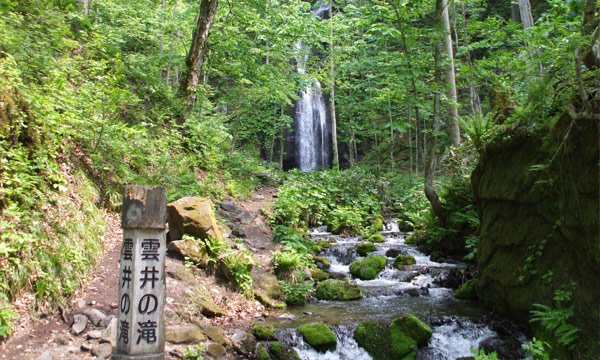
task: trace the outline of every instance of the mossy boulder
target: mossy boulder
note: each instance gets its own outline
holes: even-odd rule
[[[323,256],[313,256],[313,260],[317,265],[320,268],[325,269],[329,269],[331,266],[330,262],[328,258]]]
[[[416,261],[414,257],[409,255],[402,255],[402,254],[397,256],[394,260],[394,267],[395,267],[400,270],[404,269],[406,266],[416,264]]]
[[[325,240],[321,240],[317,242],[317,246],[322,249],[329,249],[331,247],[331,243],[329,241]]]
[[[325,352],[329,350],[335,350],[337,343],[337,339],[335,333],[326,325],[322,323],[310,323],[301,325],[298,329],[304,340],[308,344],[316,350],[320,352]]]
[[[376,251],[377,249],[376,245],[371,242],[361,242],[356,246],[356,250],[359,255],[362,256],[366,256],[370,253]]]
[[[264,344],[259,344],[257,350],[257,354],[258,360],[271,360],[271,356],[270,356],[269,352]]]
[[[385,267],[387,263],[387,259],[383,256],[378,255],[376,256],[370,256],[366,258],[362,259],[358,259],[352,262],[350,266],[350,272],[353,276],[362,280],[370,280],[375,279],[378,273],[382,271]]]
[[[347,280],[339,280],[329,279],[319,283],[316,288],[316,297],[320,300],[329,300],[346,301],[359,299],[363,297],[362,291],[357,285],[349,283]]]
[[[476,288],[477,284],[477,283],[476,279],[471,279],[459,286],[454,292],[454,297],[458,299],[473,299],[477,298]]]
[[[190,236],[185,235],[183,239],[170,242],[167,247],[168,251],[178,255],[191,262],[201,269],[205,269],[207,267],[209,260],[209,256],[206,250],[206,247],[203,241]]]
[[[370,227],[371,230],[375,232],[381,231],[385,228],[384,227],[383,219],[379,218],[378,218],[374,220]]]
[[[263,323],[255,323],[252,327],[252,332],[256,339],[265,341],[266,340],[274,340],[275,328],[271,325],[270,325]]]
[[[390,327],[392,334],[395,332],[402,332],[407,334],[410,338],[414,339],[416,343],[419,348],[425,346],[428,342],[432,335],[432,330],[430,327],[415,316],[409,313],[405,313],[391,322]]]
[[[356,328],[354,332],[354,338],[358,345],[365,349],[373,358],[375,360],[386,360],[391,359],[389,351],[391,347],[391,337],[388,325],[382,322],[368,320],[360,323]]]
[[[310,269],[311,273],[311,277],[314,281],[319,282],[329,279],[329,274],[322,270],[318,268],[312,268]]]
[[[379,233],[374,233],[368,237],[368,241],[372,242],[373,243],[383,243],[385,240],[383,236]]]
[[[300,360],[300,358],[296,351],[291,347],[285,346],[279,342],[272,342],[268,344],[268,352],[271,359],[276,360]]]

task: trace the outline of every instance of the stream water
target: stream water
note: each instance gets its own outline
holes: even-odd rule
[[[389,322],[403,312],[410,312],[426,322],[433,328],[433,334],[427,347],[420,349],[417,358],[423,360],[453,360],[458,358],[472,356],[471,349],[477,349],[484,340],[500,337],[497,333],[484,323],[479,321],[487,312],[479,302],[458,300],[453,297],[453,290],[440,285],[448,274],[465,266],[458,263],[437,263],[405,242],[405,234],[399,231],[396,221],[386,222],[385,230],[381,232],[386,242],[376,244],[378,250],[371,254],[387,256],[389,265],[372,281],[352,280],[362,288],[364,298],[359,300],[343,302],[339,301],[323,301],[315,300],[302,307],[291,307],[275,315],[268,321],[278,328],[277,336],[280,341],[295,348],[302,359],[372,359],[365,350],[359,347],[353,338],[353,331],[359,322],[369,319]],[[337,242],[320,254],[327,257],[332,264],[328,271],[335,277],[347,276],[353,279],[349,272],[349,264],[359,256],[355,249],[357,244],[362,241],[360,238],[335,236],[327,232],[324,227],[311,230],[311,237],[316,240],[334,238]],[[337,350],[324,353],[318,353],[305,343],[296,329],[301,323],[322,321],[329,325],[336,334],[338,341]],[[403,270],[398,270],[393,267],[393,260],[399,253],[412,255],[417,263]],[[522,342],[526,340],[521,334],[517,342]]]

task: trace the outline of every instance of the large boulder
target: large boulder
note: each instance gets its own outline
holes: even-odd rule
[[[320,352],[325,352],[329,350],[335,350],[337,342],[336,334],[326,325],[322,323],[310,323],[301,325],[298,329],[303,338],[305,342],[316,350]]]
[[[223,236],[214,214],[213,210],[212,203],[209,199],[201,197],[185,197],[169,204],[167,208],[169,231],[169,236],[171,240],[182,240],[184,233],[201,239],[210,237],[222,240]]]
[[[378,273],[382,271],[385,267],[387,263],[387,259],[383,256],[378,255],[376,256],[370,256],[366,258],[362,259],[358,259],[351,263],[349,268],[350,272],[353,276],[362,280],[370,280],[375,279]]]
[[[204,244],[201,240],[192,238],[186,238],[182,240],[177,240],[173,241],[168,244],[168,250],[190,261],[200,268],[206,268],[208,264],[209,256],[207,252]]]

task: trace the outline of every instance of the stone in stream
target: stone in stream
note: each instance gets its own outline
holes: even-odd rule
[[[271,325],[270,325],[263,323],[257,323],[253,324],[252,329],[254,336],[259,340],[265,341],[268,340],[274,340],[275,328]]]
[[[84,315],[80,314],[76,314],[75,316],[74,314],[74,322],[71,329],[75,335],[79,335],[80,334],[86,329],[88,322],[88,317]]]
[[[325,352],[329,350],[335,350],[337,343],[337,339],[335,333],[326,325],[322,323],[310,323],[306,324],[300,325],[298,329],[304,340],[308,344],[316,350],[320,352]]]
[[[407,266],[416,264],[416,261],[414,257],[409,255],[398,255],[394,260],[394,265],[397,269],[402,270]]]
[[[345,280],[340,280],[328,279],[317,284],[316,291],[316,298],[320,300],[329,300],[346,301],[359,299],[363,297],[362,291],[356,284],[352,284]]]
[[[362,280],[370,280],[375,279],[378,273],[382,271],[385,267],[387,263],[387,259],[383,256],[378,255],[376,256],[370,256],[366,258],[354,260],[351,264],[349,268],[350,272],[353,276]]]
[[[473,299],[477,298],[477,297],[476,289],[477,283],[476,279],[471,279],[466,282],[459,287],[459,288],[454,291],[454,297],[458,299]]]
[[[359,255],[362,256],[367,256],[368,254],[377,250],[377,246],[371,242],[361,242],[356,246],[356,250]]]

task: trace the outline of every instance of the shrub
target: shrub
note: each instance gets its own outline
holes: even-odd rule
[[[284,300],[287,305],[304,305],[309,295],[313,290],[313,283],[309,281],[287,282],[289,281],[280,280],[280,284],[283,292]]]

